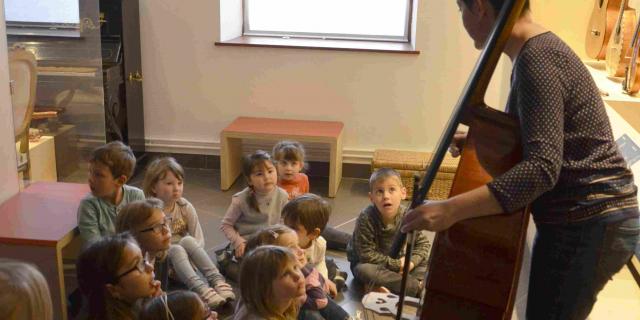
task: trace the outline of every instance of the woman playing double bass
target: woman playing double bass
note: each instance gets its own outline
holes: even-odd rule
[[[517,117],[521,128],[522,150],[522,161],[505,173],[486,185],[443,201],[435,201],[424,204],[407,214],[401,231],[421,230],[442,231],[462,220],[514,211],[530,204],[537,231],[532,256],[527,307],[527,319],[584,319],[589,315],[598,294],[610,278],[623,267],[633,253],[640,234],[638,203],[632,174],[617,148],[599,91],[589,73],[576,54],[555,35],[533,21],[527,1],[522,14],[515,24],[503,52],[510,58],[513,65],[510,94],[506,111]],[[457,0],[464,26],[478,50],[483,46],[505,0]],[[450,150],[455,157],[464,141],[464,134],[457,134]]]

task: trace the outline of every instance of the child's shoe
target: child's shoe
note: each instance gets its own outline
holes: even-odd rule
[[[209,308],[213,309],[217,309],[223,305],[228,301],[224,298],[217,292],[212,288],[207,288],[204,292],[204,293],[200,295],[203,301],[207,304]]]
[[[346,272],[342,271],[338,271],[338,272],[333,280],[336,285],[336,288],[338,292],[343,291],[347,289],[346,280],[348,278],[348,274]]]
[[[225,282],[221,281],[214,285],[214,290],[228,302],[236,299],[235,295],[233,291],[233,288],[228,284]]]

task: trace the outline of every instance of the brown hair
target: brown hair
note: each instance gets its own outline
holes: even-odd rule
[[[274,146],[272,151],[273,157],[276,162],[281,160],[294,161],[298,161],[302,163],[304,169],[306,169],[307,165],[305,161],[306,155],[305,150],[302,144],[297,141],[284,140],[279,142]]]
[[[163,211],[163,203],[161,200],[152,197],[147,199],[134,201],[126,205],[121,209],[116,218],[116,233],[130,231],[133,235],[139,227],[152,216],[155,210]]]
[[[260,246],[265,245],[279,245],[278,240],[279,235],[291,232],[291,233],[295,233],[295,231],[289,227],[279,224],[269,226],[261,229],[252,235],[248,240],[245,248],[245,252],[248,252]]]
[[[14,260],[4,258],[0,258],[0,319],[48,320],[53,319],[52,306],[49,289],[46,280],[36,267],[30,264]],[[22,308],[17,308],[19,304]]]
[[[243,157],[242,173],[249,187],[253,190],[253,188],[250,184],[250,178],[253,171],[256,167],[265,163],[266,162],[270,162],[273,166],[273,161],[270,155],[266,151],[260,150],[256,150],[253,154]],[[256,211],[260,211],[255,194],[253,191],[248,198],[250,208],[254,209]]]
[[[282,209],[282,214],[284,223],[291,228],[295,228],[299,225],[302,225],[308,233],[318,228],[322,232],[325,228],[328,222],[331,212],[331,207],[328,202],[319,196],[309,193],[297,197],[288,202]]]
[[[372,191],[375,184],[382,180],[384,180],[390,178],[395,178],[401,187],[403,187],[403,183],[400,175],[396,170],[389,168],[381,168],[373,172],[369,179],[369,187],[370,191]]]
[[[119,141],[113,141],[97,148],[92,151],[89,160],[90,163],[99,163],[108,167],[113,177],[118,178],[123,175],[126,176],[127,180],[132,177],[136,163],[136,159],[130,147],[125,145]]]
[[[118,270],[123,262],[124,251],[127,245],[132,244],[137,245],[135,239],[128,233],[122,233],[112,236],[108,236],[92,243],[81,252],[76,264],[77,268],[77,278],[79,287],[82,293],[88,298],[89,306],[89,318],[98,320],[117,319],[134,319],[134,315],[131,306],[120,300],[116,299],[109,294],[106,285],[112,284],[116,281]]]
[[[290,264],[296,265],[297,261],[293,253],[287,248],[276,246],[267,245],[261,246],[249,252],[242,260],[240,271],[240,288],[242,300],[249,311],[257,315],[266,319],[296,319],[299,306],[299,302],[295,299],[291,302],[291,307],[282,314],[278,314],[275,310],[271,301],[273,289],[272,285],[274,280],[281,276],[281,272]]]
[[[155,297],[146,303],[139,315],[139,320],[192,320],[202,313],[202,303],[198,295],[193,292],[185,290],[171,291],[165,295]],[[172,317],[169,316],[170,313]]]
[[[147,197],[155,197],[156,195],[152,190],[159,180],[166,178],[167,171],[173,173],[177,179],[184,182],[184,178],[185,176],[183,167],[172,157],[162,157],[154,160],[147,166],[142,186],[144,192]]]

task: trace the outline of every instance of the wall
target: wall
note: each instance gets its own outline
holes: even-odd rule
[[[214,46],[213,42],[220,39],[220,6],[231,9],[233,17],[237,15],[237,0],[212,1],[208,0],[189,0],[189,5],[171,0],[141,0],[141,26],[144,81],[145,132],[150,150],[175,150],[195,153],[218,154],[220,130],[239,115],[301,119],[338,120],[345,122],[344,146],[346,161],[367,160],[373,149],[382,147],[415,150],[432,150],[473,65],[478,52],[474,49],[463,28],[455,1],[421,1],[417,16],[418,30],[416,42],[420,55],[294,49]],[[488,96],[495,103],[500,98],[495,88]],[[238,28],[226,15],[223,23],[231,28]],[[235,31],[224,30],[223,38]]]
[[[0,0],[0,85],[0,115],[0,179],[2,185],[0,188],[0,204],[8,198],[17,193],[19,188],[17,171],[16,152],[14,138],[13,116],[11,105],[11,100],[8,83],[9,83],[9,76],[6,33],[4,11],[4,0]]]

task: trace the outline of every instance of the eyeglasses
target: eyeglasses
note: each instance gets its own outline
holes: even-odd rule
[[[166,217],[162,223],[157,224],[145,229],[140,230],[139,233],[149,232],[152,231],[156,233],[161,233],[163,230],[170,231],[170,226],[172,219],[168,217]]]
[[[135,266],[130,269],[119,275],[114,279],[113,283],[118,283],[119,279],[136,270],[137,270],[143,274],[146,270],[147,265],[149,265],[148,261],[145,259],[140,259],[136,264]]]

